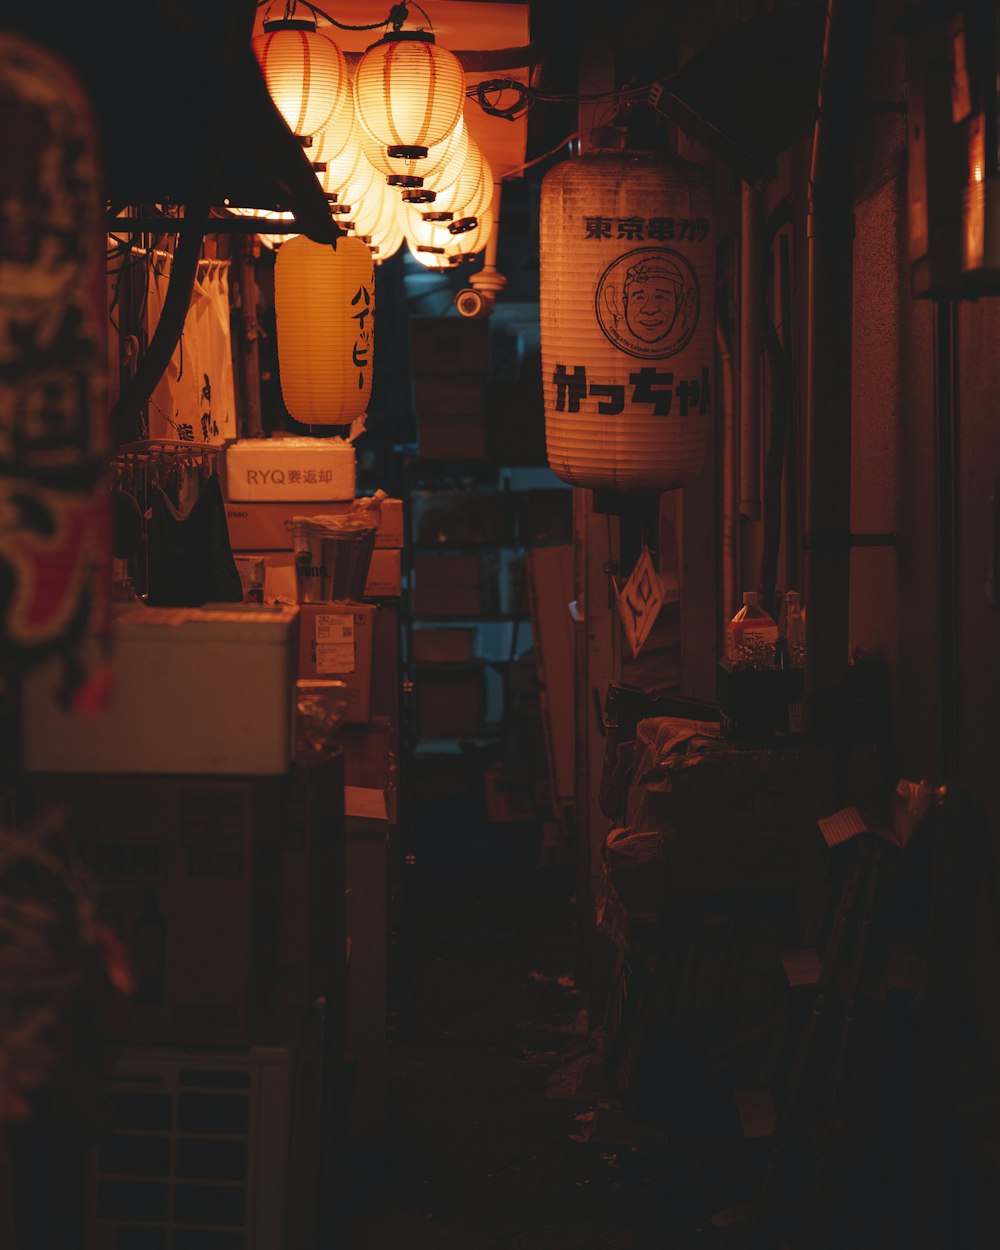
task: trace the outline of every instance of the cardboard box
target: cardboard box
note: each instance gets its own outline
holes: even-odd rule
[[[114,928],[133,957],[139,987],[125,1023],[125,1040],[150,1043],[244,1045],[252,1041],[274,1001],[277,975],[279,854],[288,794],[288,777],[262,779],[185,776],[122,776],[64,773],[35,775],[29,782],[37,801],[63,811],[64,827],[97,882],[99,917]]]
[[[413,387],[414,410],[417,416],[417,431],[421,457],[430,460],[483,459],[487,454],[487,427],[484,412],[483,387],[480,378],[456,377],[426,380],[415,379]]]
[[[225,498],[232,501],[306,501],[310,502],[353,501],[356,490],[356,453],[352,444],[339,437],[321,438],[290,436],[275,436],[270,438],[243,439],[229,445],[225,453]]]
[[[416,628],[410,633],[411,657],[415,663],[448,664],[468,664],[474,657],[477,629],[469,627],[456,627],[454,628]]]
[[[414,616],[424,618],[459,616],[479,616],[483,608],[482,574],[479,555],[467,554],[416,555],[413,560],[413,584],[411,592],[411,605]]]
[[[344,800],[345,771],[343,750],[337,746],[318,759],[296,763],[291,773],[287,815],[281,845],[277,988],[277,1007],[309,1008],[322,995],[330,1001],[343,992],[346,975],[344,964],[345,925]]]
[[[297,603],[297,589],[294,554],[290,551],[237,552],[234,558],[245,588],[249,585],[252,563],[258,559],[264,562],[263,596],[265,604],[284,603]],[[373,550],[364,589],[364,598],[383,598],[398,597],[401,593],[401,551],[397,547]]]
[[[481,666],[476,665],[465,667],[447,667],[418,670],[414,680],[417,703],[419,737],[431,739],[474,738],[483,736],[486,695],[484,675]]]
[[[55,693],[63,677],[63,665],[58,659],[39,666],[25,677],[23,689],[23,768],[29,772],[217,774],[277,775],[287,772],[294,752],[294,678],[298,637],[298,607],[154,608],[139,604],[116,613],[112,656],[113,686],[108,707],[97,717],[80,717],[60,707]]]
[[[352,603],[302,604],[299,609],[299,678],[339,678],[347,685],[349,707],[346,720],[353,723],[367,722],[370,714],[374,616],[377,610],[373,605]]]
[[[393,730],[387,717],[374,717],[367,725],[345,724],[338,735],[339,748],[343,752],[345,784],[350,787],[372,790],[388,791],[394,782],[396,763],[393,753]]]
[[[400,597],[402,587],[401,558],[401,550],[397,549],[377,549],[373,551],[364,589],[364,599]]]
[[[415,378],[440,375],[454,376],[469,375],[485,376],[488,367],[489,333],[489,319],[472,319],[455,315],[442,317],[410,317],[411,349],[411,373]]]
[[[227,502],[226,511],[231,546],[234,552],[292,551],[292,519],[296,516],[325,515],[341,515],[350,510],[353,501],[312,504],[285,502]],[[404,534],[402,500],[389,498],[381,501],[380,518],[375,541],[375,548],[402,548]]]

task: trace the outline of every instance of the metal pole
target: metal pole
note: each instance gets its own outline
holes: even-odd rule
[[[806,458],[808,535],[805,556],[805,583],[808,630],[805,678],[806,733],[817,744],[833,747],[844,742],[846,729],[846,670],[848,661],[850,532],[853,197],[853,165],[872,5],[866,0],[828,0],[809,187]]]

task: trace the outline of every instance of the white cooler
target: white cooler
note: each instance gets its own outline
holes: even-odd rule
[[[54,697],[63,672],[59,659],[39,666],[25,678],[22,689],[23,765],[26,772],[63,772],[273,775],[288,771],[294,755],[298,607],[290,606],[242,609],[157,608],[140,605],[121,609],[116,615],[113,651],[114,684],[109,707],[99,717],[84,717],[62,710]]]

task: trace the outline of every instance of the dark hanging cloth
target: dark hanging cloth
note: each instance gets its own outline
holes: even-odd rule
[[[219,477],[213,473],[186,516],[180,513],[160,487],[152,495],[148,540],[148,604],[158,606],[200,606],[207,602],[235,602],[244,600],[242,585],[232,552]]]

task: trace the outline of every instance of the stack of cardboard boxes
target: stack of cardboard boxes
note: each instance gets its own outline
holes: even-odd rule
[[[55,700],[59,665],[40,666],[25,685],[23,823],[54,827],[90,870],[98,918],[116,931],[132,958],[137,989],[126,1011],[110,1025],[101,1087],[114,1119],[89,1156],[85,1244],[95,1250],[127,1245],[208,1244],[214,1236],[257,1250],[279,1244],[304,1245],[320,1210],[344,1127],[333,1098],[345,1085],[347,973],[343,759],[339,749],[306,764],[294,758],[294,688],[299,639],[297,607],[230,606],[226,610],[123,606],[116,618],[113,695],[101,718],[74,717]],[[222,1158],[241,1159],[241,1166],[219,1171]]]
[[[345,802],[347,815],[392,819],[395,801],[394,768],[398,730],[399,682],[391,676],[398,673],[398,600],[401,589],[401,552],[403,541],[403,508],[400,499],[382,499],[375,542],[362,602],[303,603],[298,606],[297,680],[300,688],[311,683],[343,681],[348,703],[345,722],[335,736],[345,758]],[[226,503],[230,540],[239,567],[262,562],[264,570],[262,593],[265,603],[297,601],[293,542],[293,517],[314,515],[337,516],[348,512],[355,501],[315,502],[264,500]]]

